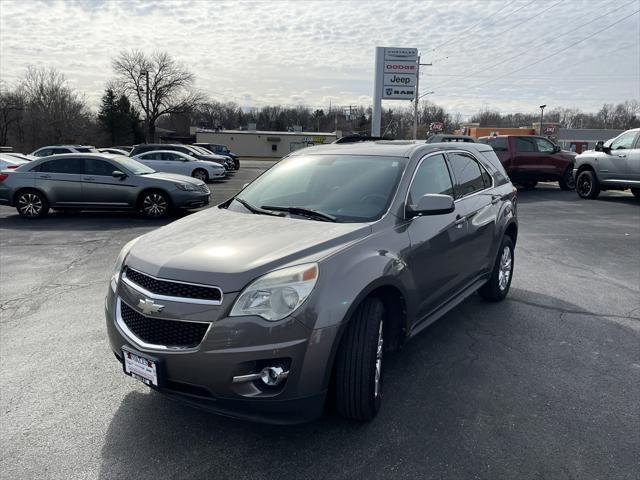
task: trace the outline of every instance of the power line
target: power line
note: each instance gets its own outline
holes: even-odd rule
[[[640,10],[636,10],[636,11],[601,29],[596,31],[590,35],[548,55],[536,61],[506,74],[494,78],[488,81],[472,87],[470,88],[478,88],[502,78],[509,76],[515,73],[531,67],[542,62],[543,61],[567,50],[572,47],[589,39],[603,32],[640,12]]]
[[[469,78],[476,75],[478,73],[484,72],[509,61],[528,53],[533,48],[537,49],[559,38],[573,33],[590,24],[600,20],[604,17],[620,10],[632,4],[637,2],[637,0],[633,0],[613,10],[606,12],[590,21],[572,30],[559,35],[553,38],[552,40],[543,42],[532,47],[528,47],[527,51],[521,51],[487,67],[484,67],[468,74],[463,75],[461,79]],[[453,83],[454,82],[447,82],[432,88],[436,89],[441,89]]]

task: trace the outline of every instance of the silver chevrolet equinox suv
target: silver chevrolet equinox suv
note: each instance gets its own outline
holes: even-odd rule
[[[514,265],[514,247],[517,239],[516,192],[490,145],[479,144],[431,144],[408,142],[366,142],[313,147],[294,152],[261,175],[232,199],[132,240],[123,248],[115,264],[106,300],[106,323],[111,347],[126,373],[158,391],[198,407],[229,416],[274,423],[296,423],[310,420],[322,414],[327,397],[331,397],[340,415],[362,421],[375,417],[383,396],[384,355],[395,350],[476,291],[489,302],[503,300],[509,291]]]

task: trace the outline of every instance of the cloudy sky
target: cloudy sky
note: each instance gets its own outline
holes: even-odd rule
[[[433,65],[421,68],[421,92],[434,91],[428,98],[450,110],[467,116],[487,107],[503,112],[538,111],[538,105],[578,107],[585,111],[596,111],[602,104],[640,98],[640,0],[577,0],[353,1],[267,1],[163,0],[143,1],[107,0],[0,0],[0,79],[14,85],[28,65],[56,67],[96,107],[106,82],[112,77],[111,58],[121,49],[161,50],[169,52],[196,75],[197,87],[215,99],[235,101],[244,107],[286,104],[326,108],[332,104],[371,104],[375,46],[418,47],[424,61]],[[384,102],[389,106],[409,106],[408,101]]]

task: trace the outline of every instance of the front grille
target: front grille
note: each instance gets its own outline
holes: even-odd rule
[[[153,318],[149,318],[139,313],[124,303],[120,301],[120,315],[124,323],[131,332],[139,339],[149,344],[169,347],[186,348],[192,348],[198,346],[204,337],[210,324],[199,322],[190,322]]]
[[[222,298],[222,294],[220,289],[216,287],[189,284],[168,280],[160,280],[130,268],[126,267],[123,275],[132,282],[138,285],[153,294],[174,297],[204,300],[215,302],[220,302]]]

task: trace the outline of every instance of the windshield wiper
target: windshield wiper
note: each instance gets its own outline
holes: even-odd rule
[[[292,206],[270,206],[264,205],[260,208],[268,210],[279,211],[291,213],[297,215],[306,216],[324,221],[337,222],[337,218],[335,216],[316,210],[306,208],[302,207]]]
[[[264,209],[254,206],[245,200],[238,197],[233,198],[242,205],[253,214],[261,214],[265,215],[278,216],[281,218],[282,214],[274,213]]]

